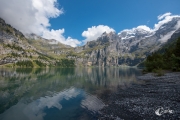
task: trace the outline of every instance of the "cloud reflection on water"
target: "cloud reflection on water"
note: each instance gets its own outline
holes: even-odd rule
[[[45,109],[56,108],[60,111],[63,107],[63,104],[61,104],[61,101],[64,100],[71,102],[71,101],[68,100],[75,98],[79,95],[81,96],[81,107],[86,108],[91,111],[94,112],[95,112],[103,108],[104,104],[104,103],[95,96],[88,94],[84,91],[81,89],[79,89],[72,87],[70,88],[58,93],[56,93],[52,96],[41,97],[41,98],[34,101],[30,103],[24,103],[23,100],[19,102],[14,106],[7,110],[7,111],[0,115],[0,119],[5,120],[10,120],[14,119],[23,120],[27,119],[34,120],[43,120],[47,113],[48,114],[50,113],[45,112]]]
[[[132,83],[136,82],[136,76],[140,74],[140,70],[133,68],[103,68],[99,67],[89,68],[85,68],[57,68],[35,69],[9,69],[1,68],[0,71],[0,119],[8,120],[15,119],[21,120],[27,119],[40,120],[46,118],[50,119],[54,116],[62,117],[65,119],[76,118],[80,117],[76,115],[86,116],[87,114],[82,112],[90,110],[93,113],[99,109],[103,108],[104,104],[96,96],[100,95],[107,90],[116,90],[117,87],[122,86],[127,86]]]

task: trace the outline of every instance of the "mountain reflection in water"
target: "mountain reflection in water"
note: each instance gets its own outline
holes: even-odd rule
[[[35,69],[0,69],[0,119],[5,120],[10,120],[14,119],[21,120],[28,119],[32,120],[54,119],[52,120],[61,119],[63,120],[68,119],[95,119],[94,114],[99,110],[103,108],[105,104],[98,98],[98,94],[107,89],[115,89],[119,86],[127,86],[132,83],[136,82],[136,76],[141,74],[140,70],[133,68],[102,68],[99,67],[95,68],[57,68]]]

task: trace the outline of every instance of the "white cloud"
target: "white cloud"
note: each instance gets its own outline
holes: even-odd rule
[[[62,11],[64,10],[59,10],[59,9],[55,7],[56,1],[57,0],[18,0],[18,3],[17,0],[1,0],[0,3],[0,17],[2,17],[6,22],[10,24],[24,33],[31,33],[42,34],[42,31],[48,27],[50,26],[49,19],[49,18],[53,18],[57,17],[64,12]]]
[[[58,9],[57,4],[57,0],[5,0],[0,0],[0,17],[1,17],[8,23],[25,34],[28,33],[34,33],[48,39],[55,39],[62,43],[73,46],[74,47],[81,44],[79,40],[68,37],[67,38],[63,35],[65,31],[64,28],[56,30],[52,29],[48,29],[51,25],[49,21],[50,18],[54,18],[59,17],[62,13],[63,15],[63,9]],[[82,36],[85,37],[84,43],[85,42],[95,40],[105,32],[109,33],[110,32],[115,32],[115,30],[114,29],[104,25],[99,25],[97,26],[93,26],[82,33]],[[172,20],[175,17],[180,17],[180,16],[176,15],[173,15],[169,12],[162,15],[158,16],[159,23],[155,24],[153,29],[152,29],[145,25],[141,25],[137,27],[143,29],[147,31],[155,31],[159,29],[163,24],[168,22]],[[130,30],[137,29],[135,28],[134,28]]]
[[[173,31],[172,31],[163,36],[162,35],[160,39],[158,40],[163,43],[167,41],[169,39],[170,39],[173,34],[176,30],[175,30]]]
[[[170,16],[172,14],[169,12],[167,13],[166,13],[162,15],[160,15],[158,16],[158,20],[161,20],[165,18],[166,16]]]
[[[63,29],[55,30],[51,29],[53,30],[47,30],[43,31],[43,35],[42,36],[43,38],[52,39],[58,40],[60,42],[64,44],[72,46],[72,47],[76,47],[78,45],[82,43],[76,39],[70,38],[72,37],[65,38],[63,35],[63,33],[66,31]]]
[[[141,25],[136,28],[138,29],[142,29],[148,31],[152,31],[148,26],[144,25]]]
[[[2,17],[8,24],[12,24],[11,25],[25,34],[28,33],[34,33],[38,35],[40,35],[48,39],[48,38],[55,39],[65,44],[67,44],[72,46],[76,46],[81,43],[80,42],[71,38],[69,37],[66,39],[62,34],[64,33],[64,29],[55,30],[51,30],[47,28],[51,26],[51,25],[49,21],[50,18],[55,18],[63,14],[63,9],[58,9],[57,4],[58,6],[57,0],[11,0],[1,0],[0,3],[0,17]],[[44,35],[47,33],[49,35]],[[49,36],[54,36],[54,38],[52,37]]]
[[[152,29],[145,25],[140,25],[140,26],[130,29],[126,29],[118,33],[119,36],[121,36],[121,39],[129,39],[135,37],[135,35],[136,33],[144,35],[150,34],[152,31]]]
[[[104,107],[105,105],[102,101],[95,96],[88,94],[90,95],[87,95],[85,99],[81,101],[81,105],[83,108],[87,108],[89,110],[94,112],[98,111]]]
[[[54,94],[51,96],[40,97],[40,98],[31,102],[27,103],[26,104],[21,101],[20,101],[15,105],[10,108],[4,112],[5,113],[0,114],[0,118],[2,118],[5,120],[14,120],[12,119],[19,120],[43,120],[44,116],[48,113],[44,111],[51,108],[55,108],[59,110],[60,110],[65,106],[66,106],[65,104],[61,104],[62,102],[62,100],[66,100],[68,104],[68,102],[72,104],[72,106],[76,104],[77,103],[74,103],[70,102],[75,100],[72,98],[76,98],[78,95],[82,96],[82,100],[78,98],[81,106],[82,107],[92,111],[92,112],[97,111],[103,108],[104,107],[104,103],[95,96],[91,95],[92,94],[87,94],[83,91],[80,89],[74,88],[72,87],[61,92]],[[71,108],[66,108],[67,110]],[[69,119],[71,117],[70,115]],[[67,117],[68,119],[68,116]]]
[[[0,118],[4,118],[6,120],[14,120],[12,119],[19,120],[43,120],[43,118],[46,114],[47,113],[43,111],[46,109],[55,108],[61,110],[63,106],[61,105],[61,101],[64,99],[69,100],[73,98],[78,97],[76,96],[82,93],[81,90],[77,89],[72,87],[72,88],[65,90],[61,92],[55,94],[51,96],[41,97],[40,99],[34,100],[34,101],[27,104],[22,103],[21,101],[17,103],[17,104],[13,106],[2,114],[0,114]]]
[[[163,43],[166,42],[167,42],[168,39],[170,39],[174,32],[180,28],[180,22],[179,20],[174,28],[174,30],[170,32],[163,36],[161,36],[161,39],[159,41]]]
[[[152,29],[145,25],[141,25],[135,28],[130,29],[126,29],[118,33],[119,34],[123,33],[124,32],[128,32],[128,34],[134,34],[134,31],[138,29],[142,29],[148,32],[154,32],[158,30],[163,24],[167,23],[173,19],[174,18],[180,18],[180,16],[178,15],[172,15],[172,14],[168,12],[169,13],[166,13],[162,15],[160,15],[157,17],[159,21],[158,22],[158,23],[154,25],[154,29],[153,27]],[[164,39],[166,39],[171,35],[172,35],[173,32],[170,32],[170,33],[161,40],[164,41]],[[179,27],[180,29],[180,24],[177,23],[177,24],[174,29],[177,30]]]
[[[115,32],[115,30],[114,29],[104,25],[100,25],[96,26],[92,26],[92,27],[87,29],[87,31],[84,31],[82,34],[82,36],[86,38],[84,41],[86,43],[88,41],[96,40],[96,39],[102,35],[102,33],[107,32],[105,33]]]
[[[165,13],[165,14],[158,16],[158,20],[161,20],[156,24],[154,26],[154,31],[158,30],[162,25],[170,21],[174,18],[179,17],[180,19],[180,16],[178,15],[173,15],[170,13]]]

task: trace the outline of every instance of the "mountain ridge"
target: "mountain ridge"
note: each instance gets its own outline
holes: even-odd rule
[[[67,59],[61,55],[60,59],[58,55],[54,55],[54,53],[50,53],[53,51],[44,51],[41,49],[46,43],[45,39],[44,38],[42,44],[40,42],[40,46],[36,46],[32,43],[34,42],[33,40],[28,40],[22,33],[14,28],[10,25],[6,24],[6,22],[2,19],[0,19],[0,64],[3,68],[4,66],[9,67],[47,67],[54,66],[69,67],[74,66],[74,61],[72,60]],[[61,44],[57,44],[60,46],[61,46]],[[30,41],[31,41],[31,45],[30,42]],[[65,46],[67,45],[62,45]]]
[[[75,60],[75,65],[77,66],[81,65],[82,66],[119,66],[123,65],[132,66],[136,66],[143,61],[149,55],[160,48],[169,40],[177,39],[180,35],[180,17],[176,17],[171,20],[159,26],[158,25],[159,29],[154,29],[152,30],[144,26],[140,26],[136,28],[124,30],[118,33],[113,32],[107,33],[105,32],[99,37],[95,40],[87,42],[85,45],[76,47],[74,48],[70,46],[61,43],[55,40],[51,39],[46,39],[39,36],[35,34],[28,34],[24,35],[19,31],[15,29],[9,25],[5,23],[4,19],[0,19],[0,42],[7,45],[10,44],[22,47],[25,52],[26,56],[31,60],[30,56],[34,56],[45,55],[48,59],[48,61],[40,60],[44,64],[55,64],[57,62],[56,59],[60,60],[61,59]],[[3,59],[3,54],[9,54],[13,53],[15,49],[5,49],[2,44],[0,47],[1,51],[1,61],[0,59],[1,64],[4,64]],[[15,63],[18,61],[22,60],[12,56],[11,63]],[[17,55],[24,52],[15,51]],[[30,50],[28,53],[26,50],[28,47]],[[8,38],[4,38],[5,35]],[[26,60],[24,56],[23,60]],[[12,58],[15,59],[13,62]]]
[[[142,28],[137,29],[133,28],[131,32],[131,30],[125,30],[119,33],[120,34],[116,34],[113,32],[107,33],[103,33],[96,41],[92,41],[88,42],[83,46],[78,48],[77,51],[80,52],[86,52],[83,54],[87,57],[79,62],[83,62],[87,65],[109,66],[117,66],[121,65],[136,66],[145,59],[148,55],[162,47],[168,40],[169,39],[175,34],[177,35],[172,39],[177,39],[180,34],[179,29],[180,23],[179,25],[180,17],[176,17],[171,20],[159,26],[158,25],[159,29],[149,30],[142,30]],[[97,46],[101,47],[98,50]],[[125,32],[130,32],[128,33],[123,33]]]

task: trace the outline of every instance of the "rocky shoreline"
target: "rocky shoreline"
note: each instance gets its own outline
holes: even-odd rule
[[[180,72],[174,72],[172,73],[167,73],[163,76],[158,77],[151,73],[146,74],[137,78],[140,82],[139,84],[132,84],[130,87],[126,88],[118,87],[117,92],[113,93],[108,93],[106,92],[100,97],[106,105],[103,109],[99,111],[99,118],[97,119],[104,120],[131,120],[135,119],[140,120],[180,120]]]

